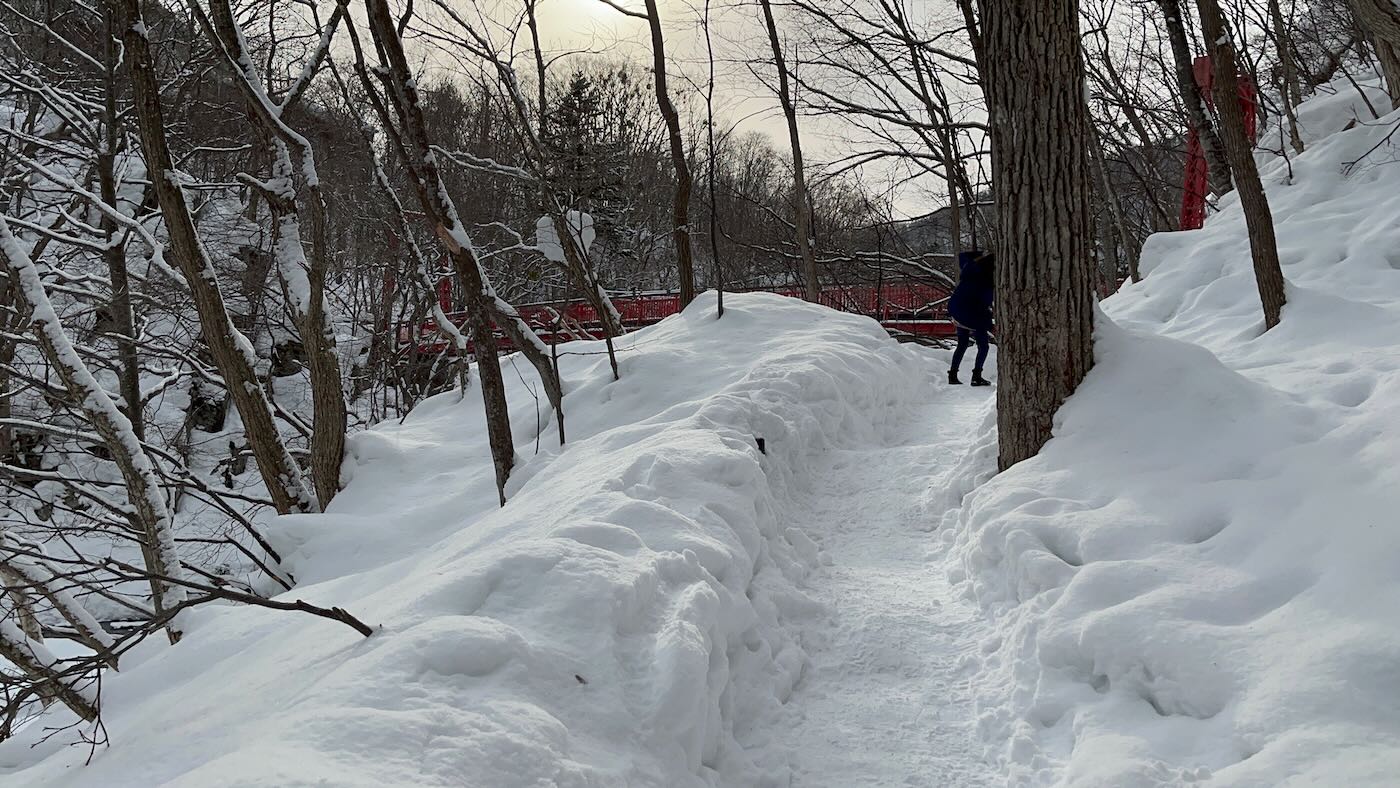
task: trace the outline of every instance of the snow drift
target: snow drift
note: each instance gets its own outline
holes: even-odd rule
[[[1302,107],[1309,149],[1291,161],[1260,153],[1289,294],[1281,325],[1264,334],[1242,214],[1231,196],[1201,231],[1154,235],[1143,252],[1145,279],[1105,301],[1096,334],[1096,367],[1057,417],[1054,437],[1041,454],[973,490],[947,525],[954,579],[994,617],[999,634],[983,645],[980,724],[989,754],[1012,783],[1123,786],[1195,783],[1230,785],[1370,785],[1392,782],[1400,767],[1400,629],[1400,558],[1400,260],[1400,170],[1390,135],[1400,112],[1375,122],[1350,86],[1343,82]],[[990,424],[953,495],[970,490],[994,468]]]
[[[724,319],[715,320],[713,295],[702,296],[683,314],[621,340],[622,381],[614,382],[597,342],[563,346],[569,442],[561,451],[532,394],[540,389],[525,364],[505,359],[518,447],[541,446],[516,467],[507,507],[497,511],[478,393],[444,394],[422,404],[402,424],[385,424],[351,439],[353,479],[326,514],[282,517],[273,525],[302,585],[287,597],[347,608],[380,630],[368,640],[334,622],[246,607],[204,607],[192,614],[185,641],[173,648],[150,643],[103,682],[104,716],[112,747],[96,749],[91,765],[71,730],[31,749],[39,726],[0,749],[6,784],[119,786],[308,785],[786,785],[787,760],[769,747],[749,746],[750,728],[775,715],[804,665],[794,626],[815,606],[793,585],[818,557],[811,541],[778,525],[777,511],[803,482],[808,456],[825,448],[888,435],[923,386],[922,373],[875,322],[773,295],[729,296]]]

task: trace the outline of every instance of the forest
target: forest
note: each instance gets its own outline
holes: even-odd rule
[[[1248,322],[1221,356],[1295,339],[1320,279],[1288,266],[1313,258],[1284,222],[1296,208],[1280,190],[1383,168],[1400,118],[1400,7],[1389,0],[702,0],[0,0],[0,515],[0,743],[80,741],[86,754],[123,746],[106,724],[108,678],[161,653],[195,649],[215,610],[253,610],[294,627],[328,626],[382,639],[383,611],[314,589],[333,574],[305,567],[321,525],[400,493],[381,467],[384,439],[455,407],[460,416],[432,427],[447,444],[443,482],[472,492],[471,513],[434,540],[483,518],[530,510],[542,477],[607,459],[604,431],[641,428],[710,385],[694,376],[756,358],[803,381],[802,352],[869,378],[805,383],[868,412],[915,366],[946,363],[947,338],[896,345],[874,323],[810,310],[893,284],[953,290],[962,252],[995,252],[996,383],[976,483],[1044,460],[1097,375],[1114,375],[1121,343],[1100,306],[1193,257],[1174,239],[1235,223],[1228,280],[1245,299],[1210,313]],[[1113,320],[1173,320],[1212,301],[1188,296],[1111,309]],[[745,438],[818,433],[850,420],[819,408],[780,429],[754,415]],[[702,784],[786,784],[766,771],[727,771],[714,743],[703,746]],[[637,325],[626,304],[641,297],[674,299],[681,314]],[[918,306],[917,315],[955,330],[941,298]],[[1186,339],[1210,346],[1213,328],[1180,328]],[[677,560],[711,561],[711,552],[673,546]],[[964,505],[965,527],[1002,528]],[[366,551],[389,537],[348,530]],[[809,557],[788,527],[781,550]],[[650,773],[617,784],[679,784]],[[1372,140],[1334,155],[1343,134]],[[697,479],[736,473],[697,465]],[[635,423],[610,409],[636,406]]]

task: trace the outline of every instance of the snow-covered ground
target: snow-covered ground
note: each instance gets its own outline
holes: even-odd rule
[[[1302,108],[1309,149],[1289,162],[1260,153],[1289,289],[1282,324],[1265,334],[1242,216],[1232,196],[1201,231],[1156,235],[1142,256],[1146,279],[1106,301],[1096,336],[1096,368],[1057,417],[1056,435],[1040,455],[975,488],[946,526],[955,580],[992,618],[999,643],[980,663],[978,710],[989,757],[1011,783],[1125,787],[1199,782],[1217,785],[1394,785],[1400,770],[1400,529],[1400,171],[1392,134],[1400,113],[1375,121],[1346,81]],[[991,475],[993,436],[988,435],[961,468],[954,496]]]
[[[569,443],[560,451],[551,422],[538,423],[527,367],[508,360],[516,437],[523,456],[511,482],[509,507],[496,511],[477,393],[443,395],[425,403],[401,424],[384,424],[352,438],[353,479],[326,514],[280,518],[273,526],[301,584],[289,597],[343,607],[380,629],[371,639],[321,619],[244,607],[208,607],[195,612],[179,647],[149,645],[104,682],[104,719],[113,745],[92,757],[62,734],[31,750],[38,726],[0,749],[7,784],[112,786],[181,785],[780,785],[788,783],[790,754],[769,735],[807,661],[798,638],[822,608],[797,586],[818,559],[810,537],[785,514],[798,501],[811,500],[814,470],[832,450],[896,444],[930,390],[926,354],[893,343],[875,323],[776,295],[729,297],[722,321],[706,295],[684,314],[621,341],[622,380],[614,383],[598,344],[570,344],[563,359]]]
[[[992,634],[976,609],[954,593],[939,563],[944,553],[930,534],[951,504],[941,492],[973,436],[978,415],[995,395],[989,390],[945,385],[943,355],[925,354],[929,375],[924,402],[905,421],[896,442],[829,451],[813,469],[810,493],[796,501],[784,516],[792,527],[819,539],[825,566],[807,580],[813,596],[825,604],[825,612],[804,633],[810,664],[772,733],[791,754],[793,786],[975,786],[996,784],[977,744],[972,669],[977,649]]]

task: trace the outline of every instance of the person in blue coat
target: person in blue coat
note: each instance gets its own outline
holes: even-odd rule
[[[958,373],[963,358],[970,344],[975,340],[977,349],[971,382],[972,386],[987,386],[991,383],[983,377],[982,373],[989,350],[990,333],[993,327],[993,316],[995,259],[991,252],[975,250],[959,253],[958,260],[960,271],[958,283],[948,302],[949,315],[956,325],[957,344],[948,374],[948,384],[961,385]]]

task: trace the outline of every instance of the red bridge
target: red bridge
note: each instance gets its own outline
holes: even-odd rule
[[[955,332],[944,305],[950,293],[948,288],[919,282],[900,281],[876,286],[829,287],[821,293],[820,303],[833,309],[873,317],[895,337],[914,339],[952,337]],[[602,326],[594,309],[582,299],[519,305],[516,310],[546,343],[602,338]],[[611,300],[628,331],[652,325],[681,310],[677,293],[611,293]],[[422,321],[397,324],[397,339],[401,349],[411,352],[434,354],[448,347],[451,341],[432,318]],[[465,323],[465,312],[444,310],[449,320],[460,329]],[[792,287],[765,290],[794,298],[802,297],[802,288]],[[509,350],[514,346],[498,329],[496,333],[502,349]]]

